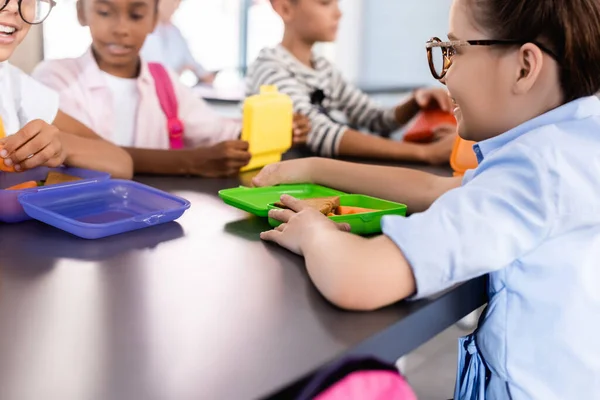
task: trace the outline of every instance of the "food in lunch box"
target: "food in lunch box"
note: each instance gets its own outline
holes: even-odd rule
[[[36,181],[28,181],[10,187],[5,189],[6,190],[22,190],[27,189],[34,188],[38,186],[38,182]]]
[[[350,215],[357,214],[375,212],[380,210],[378,210],[370,209],[366,208],[350,206],[343,206],[339,205],[330,216],[339,215]]]
[[[316,198],[301,200],[305,204],[320,211],[323,214],[327,216],[335,216],[359,214],[364,213],[375,212],[379,210],[350,206],[344,206],[340,205],[340,197],[328,197],[326,198]],[[280,202],[273,204],[277,207],[286,209],[289,208]]]
[[[50,172],[49,172],[46,179],[44,183],[44,186],[52,185],[57,184],[69,182],[77,181],[81,180],[81,178],[74,176],[57,172],[52,171]]]
[[[49,172],[45,180],[39,181],[27,181],[7,188],[4,190],[21,190],[33,188],[42,186],[46,186],[75,181],[81,180],[81,178],[74,176],[57,172]]]
[[[300,201],[313,208],[314,208],[321,212],[322,214],[327,215],[335,210],[340,204],[340,199],[337,195],[333,197],[319,198],[305,199]],[[288,207],[280,202],[273,204],[277,207],[287,209]]]

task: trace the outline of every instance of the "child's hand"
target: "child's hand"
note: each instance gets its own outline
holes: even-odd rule
[[[446,132],[445,134],[439,136],[439,139],[431,143],[419,145],[420,147],[420,157],[423,162],[434,165],[448,164],[456,138],[456,132],[454,128],[454,133],[450,134]]]
[[[248,151],[249,146],[247,142],[239,140],[225,141],[210,147],[202,147],[191,150],[188,154],[191,156],[191,161],[192,165],[191,170],[192,174],[204,177],[214,178],[221,177],[229,177],[237,174],[241,168],[249,163],[251,155]]]
[[[34,120],[27,124],[15,134],[1,140],[2,149],[0,155],[5,165],[10,166],[14,166],[15,171],[21,171],[41,166],[56,167],[61,166],[64,162],[67,155],[60,138],[61,133],[58,128],[41,120]]]
[[[440,139],[446,136],[451,135],[455,137],[457,133],[457,126],[454,125],[444,124],[433,129],[433,133],[435,138]]]
[[[299,255],[303,255],[303,250],[302,241],[310,237],[310,232],[322,232],[326,230],[351,232],[349,224],[337,224],[322,214],[317,210],[288,195],[283,195],[280,200],[290,209],[280,210],[271,210],[268,216],[284,223],[273,230],[261,233],[261,239],[274,242],[287,249]]]
[[[314,158],[303,158],[266,165],[252,181],[253,185],[257,187],[272,186],[281,184],[304,183],[311,183],[312,180],[311,175],[312,166],[314,163]]]
[[[312,128],[311,123],[309,118],[301,114],[295,113],[293,121],[293,146],[304,145],[307,143],[307,139],[310,132]]]
[[[442,110],[447,112],[451,112],[453,108],[453,103],[446,89],[436,88],[430,88],[428,89],[420,89],[415,91],[414,96],[416,102],[421,109],[425,109],[438,108]]]

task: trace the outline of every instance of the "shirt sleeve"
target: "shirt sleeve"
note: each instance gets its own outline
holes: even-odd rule
[[[235,140],[239,138],[241,133],[241,122],[222,116],[209,106],[207,102],[194,93],[190,88],[181,83],[174,72],[169,71],[170,76],[173,83],[178,101],[179,111],[179,117],[184,124],[186,145],[193,147],[202,146],[210,146],[226,140]]]
[[[53,123],[59,110],[59,96],[57,92],[36,80],[15,67],[11,66],[13,74],[12,75],[13,79],[18,80],[15,86],[16,91],[16,104],[18,112],[23,123],[27,123],[36,119],[40,119],[49,124]]]
[[[511,145],[510,154],[494,154],[482,162],[474,178],[463,186],[447,193],[438,199],[427,211],[406,218],[387,216],[382,220],[382,230],[403,252],[413,271],[417,288],[416,298],[428,297],[461,282],[504,268],[537,247],[548,234],[555,213],[553,188],[548,171],[541,158],[522,145]],[[497,152],[507,152],[503,148]]]
[[[399,128],[395,115],[395,108],[383,108],[374,101],[366,94],[345,80],[339,71],[334,70],[333,81],[334,90],[331,96],[342,106],[342,111],[346,114],[351,125],[366,128],[371,132],[383,135],[388,135],[395,130]]]
[[[247,94],[258,93],[261,85],[274,85],[278,87],[279,92],[284,93],[291,97],[294,105],[294,111],[302,114],[308,117],[311,121],[312,129],[308,137],[308,145],[313,152],[326,157],[335,156],[338,152],[339,144],[347,127],[332,120],[311,103],[309,94],[306,87],[305,87],[287,71],[280,66],[275,62],[266,62],[254,66],[250,79],[247,86]]]

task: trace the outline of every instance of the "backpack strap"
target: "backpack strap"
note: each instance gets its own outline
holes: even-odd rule
[[[163,111],[167,118],[167,127],[169,135],[170,145],[170,149],[183,149],[183,144],[184,124],[178,117],[178,102],[171,79],[166,69],[160,63],[149,63],[148,68],[155,82],[156,92]]]

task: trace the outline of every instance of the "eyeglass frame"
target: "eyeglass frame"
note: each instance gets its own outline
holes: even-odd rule
[[[452,40],[444,42],[437,37],[432,37],[426,44],[427,55],[430,71],[435,79],[440,80],[444,78],[452,64],[452,59],[456,53],[453,51],[451,55],[449,51],[458,47],[472,46],[515,45],[523,45],[529,43],[534,44],[558,62],[559,58],[554,51],[536,41],[512,40]],[[437,47],[441,48],[444,60],[443,61],[444,65],[441,74],[438,74],[434,66],[432,50]]]
[[[18,6],[19,14],[22,20],[26,23],[30,25],[38,25],[42,23],[47,19],[50,14],[52,10],[57,4],[55,0],[46,0],[48,1],[50,5],[50,9],[48,13],[41,21],[32,23],[26,20],[23,15],[21,5],[23,1],[24,0],[14,0],[17,1]],[[1,12],[7,7],[11,0],[5,0],[4,5],[0,7],[0,12]]]

